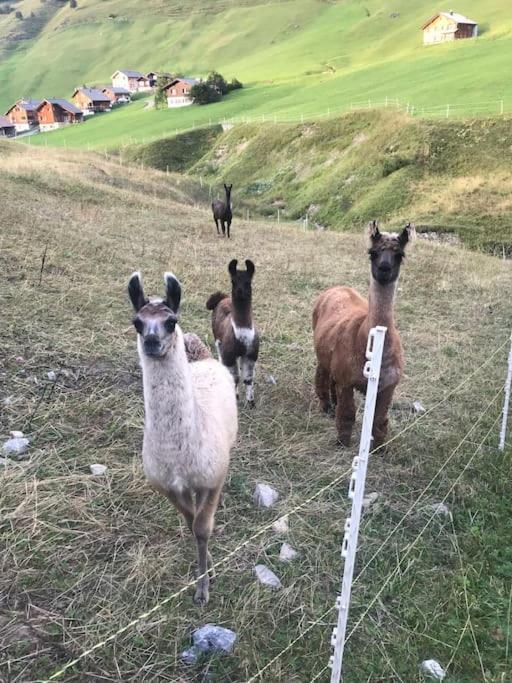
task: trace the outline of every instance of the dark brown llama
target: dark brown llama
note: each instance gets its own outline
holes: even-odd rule
[[[221,226],[223,236],[226,236],[226,229],[227,231],[227,237],[230,238],[230,228],[232,220],[231,197],[232,184],[228,186],[224,183],[224,188],[226,197],[224,201],[217,199],[212,202],[213,217],[216,225],[218,235],[220,235],[219,226],[219,221]]]
[[[249,406],[254,408],[254,371],[259,352],[259,336],[252,319],[252,279],[256,268],[251,260],[245,260],[246,270],[237,270],[237,260],[233,259],[229,264],[228,269],[232,283],[232,293],[231,297],[221,292],[217,292],[211,295],[206,304],[206,308],[212,312],[212,328],[219,359],[230,371],[234,379],[238,398],[239,368],[239,359],[242,379],[246,387],[246,398]]]
[[[380,325],[387,327],[373,429],[374,448],[380,447],[386,439],[388,424],[388,411],[392,401],[394,391],[402,376],[404,363],[401,341],[394,319],[393,308],[396,284],[407,244],[411,237],[412,228],[409,224],[398,234],[380,233],[377,222],[370,223],[370,240],[371,282],[368,300],[350,287],[336,286],[326,290],[319,295],[314,305],[313,316],[314,344],[318,363],[315,380],[316,392],[324,411],[329,412],[335,406],[336,425],[339,439],[342,444],[349,446],[355,415],[354,388],[365,393],[367,381],[363,374],[368,333],[371,328]]]

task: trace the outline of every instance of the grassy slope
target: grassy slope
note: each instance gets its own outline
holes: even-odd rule
[[[31,437],[30,461],[0,473],[0,526],[4,551],[0,576],[0,641],[3,648],[0,676],[13,681],[43,679],[58,666],[181,587],[190,579],[194,554],[189,536],[168,504],[147,488],[139,463],[143,406],[125,279],[137,267],[145,273],[148,291],[159,292],[161,272],[171,268],[184,280],[182,325],[211,340],[204,302],[210,291],[227,285],[226,263],[234,256],[255,258],[255,312],[263,337],[255,411],[240,410],[240,433],[212,546],[217,560],[266,524],[339,476],[343,480],[290,517],[290,535],[280,536],[267,531],[241,549],[220,571],[209,608],[199,614],[188,592],[65,675],[65,681],[94,680],[153,681],[201,681],[207,668],[221,681],[246,681],[317,620],[321,620],[265,672],[263,681],[310,681],[327,664],[333,612],[321,618],[332,605],[339,585],[341,533],[347,509],[346,484],[355,446],[347,451],[335,446],[333,422],[318,413],[312,390],[314,367],[309,319],[313,299],[321,289],[338,281],[366,291],[368,274],[364,242],[356,236],[331,233],[300,233],[292,226],[235,221],[232,242],[218,240],[208,213],[175,201],[197,196],[193,181],[119,166],[93,155],[33,151],[0,144],[4,223],[0,253],[3,274],[1,399],[11,397],[1,414],[0,435],[23,428]],[[510,447],[502,457],[495,450],[501,396],[484,412],[503,382],[510,320],[510,264],[450,247],[419,243],[411,251],[400,282],[396,308],[407,360],[407,373],[397,393],[391,415],[391,433],[397,437],[386,456],[370,459],[368,490],[381,493],[378,504],[364,517],[357,574],[424,490],[424,496],[355,583],[350,625],[369,607],[369,611],[347,645],[346,676],[355,683],[389,680],[420,681],[418,662],[433,656],[450,668],[447,683],[499,682],[510,679],[511,484]],[[175,666],[178,653],[187,644],[191,627],[209,621],[225,624],[238,632],[236,655],[187,671]],[[282,494],[276,510],[255,511],[249,497],[258,479],[274,485]],[[268,563],[282,578],[285,588],[276,594],[257,586],[250,570],[256,561]],[[415,399],[430,409],[474,369],[475,378],[417,423],[409,408]],[[284,567],[276,558],[281,541],[288,539],[301,552],[297,563]],[[429,506],[446,497],[454,517],[432,519]],[[91,478],[87,466],[96,461],[109,467],[106,478]],[[48,385],[48,370],[60,372],[55,388]],[[275,386],[263,381],[268,372],[278,380]],[[504,351],[491,359],[490,352],[502,343]],[[471,427],[467,440],[449,457]]]
[[[279,114],[285,116],[315,115],[344,108],[355,102],[397,97],[426,108],[449,102],[462,104],[467,113],[470,101],[488,101],[487,112],[497,112],[502,98],[508,108],[512,107],[512,91],[503,77],[511,47],[512,20],[506,0],[492,0],[483,11],[477,0],[464,0],[457,9],[483,21],[483,34],[480,39],[426,49],[422,46],[419,26],[432,12],[431,1],[369,0],[363,5],[357,0],[329,3],[312,0],[266,3],[252,7],[240,7],[238,3],[221,3],[222,12],[205,13],[214,4],[197,0],[186,16],[176,10],[176,3],[152,0],[143,14],[131,2],[83,0],[75,13],[66,6],[55,15],[35,40],[21,44],[1,62],[0,77],[5,84],[0,93],[0,102],[5,106],[21,94],[66,96],[77,83],[107,80],[115,68],[163,68],[200,75],[215,66],[228,76],[237,75],[250,87],[214,106],[175,111],[141,113],[139,104],[87,123],[87,128],[45,135],[49,144],[56,145],[109,147],[122,144],[130,137],[160,137],[175,128],[183,129],[212,118]],[[118,15],[116,20],[108,19],[109,13]],[[42,136],[36,144],[47,143]]]

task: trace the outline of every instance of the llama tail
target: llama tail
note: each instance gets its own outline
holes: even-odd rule
[[[228,298],[228,295],[222,292],[218,291],[209,297],[206,303],[206,309],[212,311],[217,307],[217,306],[223,299]]]

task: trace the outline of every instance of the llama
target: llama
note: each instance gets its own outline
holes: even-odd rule
[[[237,409],[232,375],[217,361],[211,358],[189,362],[187,358],[184,336],[177,322],[182,287],[172,272],[164,275],[166,298],[149,300],[144,295],[140,273],[134,273],[129,280],[128,292],[136,314],[133,322],[138,334],[137,345],[143,376],[145,419],[142,455],[144,470],[150,484],[169,499],[184,517],[196,540],[198,560],[198,580],[194,600],[196,604],[203,605],[209,601],[209,573],[213,563],[207,546],[214,522],[214,517],[229,464],[230,452],[237,435]]]
[[[225,195],[226,197],[225,201],[217,199],[212,202],[213,217],[216,225],[218,235],[220,236],[219,225],[219,221],[221,226],[223,236],[226,236],[226,227],[227,229],[227,237],[230,238],[230,228],[232,220],[231,197],[232,184],[228,186],[224,184]]]
[[[373,429],[374,448],[380,447],[386,439],[388,424],[388,411],[391,404],[394,391],[402,376],[404,363],[402,345],[394,320],[393,309],[396,284],[407,244],[411,237],[412,229],[409,223],[399,234],[380,233],[377,221],[370,223],[370,241],[371,281],[368,301],[350,287],[337,286],[327,289],[318,296],[314,305],[313,316],[314,343],[317,360],[315,387],[322,408],[327,413],[335,404],[335,417],[339,441],[344,445],[349,446],[355,417],[354,388],[365,393],[367,381],[363,374],[368,333],[371,328],[380,325],[387,327]]]
[[[238,361],[240,360],[242,378],[246,388],[246,398],[249,406],[254,408],[254,371],[259,352],[259,336],[254,326],[252,316],[252,279],[256,268],[251,260],[245,260],[246,270],[237,270],[237,260],[233,259],[228,266],[228,271],[231,277],[232,285],[232,293],[231,297],[221,292],[217,292],[211,295],[206,304],[206,309],[212,311],[212,328],[219,359],[230,371],[234,379],[238,399],[239,369]]]

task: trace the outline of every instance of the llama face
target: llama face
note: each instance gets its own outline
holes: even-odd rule
[[[247,270],[237,270],[238,260],[234,259],[229,263],[228,270],[231,277],[232,287],[232,298],[241,302],[245,301],[247,302],[251,300],[252,292],[252,280],[255,270],[253,262],[249,260],[245,261]]]
[[[374,221],[370,226],[370,237],[371,245],[369,251],[371,266],[372,277],[381,285],[391,284],[397,280],[399,274],[402,261],[405,256],[405,248],[408,243],[411,229],[409,224],[399,234],[393,233],[380,233],[377,223]]]
[[[178,319],[178,312],[181,295],[181,286],[176,277],[170,273],[163,275],[166,286],[166,300],[158,299],[149,302],[144,294],[140,274],[135,272],[129,281],[128,292],[136,313],[133,322],[140,339],[141,348],[145,355],[154,358],[163,358],[172,346],[175,338],[175,330]]]

